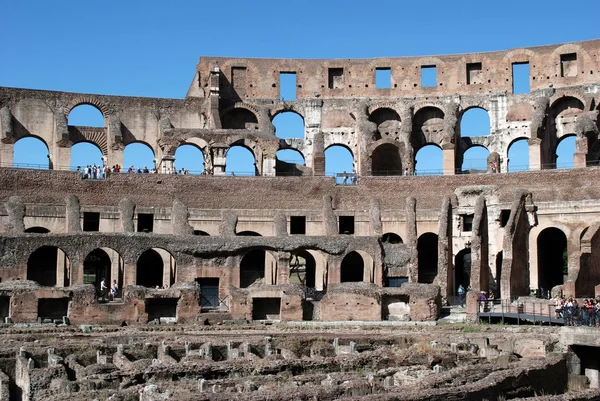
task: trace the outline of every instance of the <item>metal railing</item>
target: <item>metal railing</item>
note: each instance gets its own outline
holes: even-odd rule
[[[209,296],[201,295],[200,304],[201,302],[201,311],[216,311],[229,312],[229,295],[222,298],[218,296]]]
[[[517,297],[516,299],[484,300],[479,300],[477,304],[477,314],[480,322],[487,318],[490,323],[492,319],[500,319],[503,323],[505,320],[516,319],[518,325],[522,321],[534,323],[565,324],[564,318],[556,313],[554,305],[549,303],[520,301]]]

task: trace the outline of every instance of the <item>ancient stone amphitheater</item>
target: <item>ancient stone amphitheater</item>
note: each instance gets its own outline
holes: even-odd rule
[[[466,310],[469,321],[478,318],[477,294],[483,291],[509,303],[524,304],[535,295],[561,294],[580,298],[600,295],[600,40],[466,55],[358,60],[249,59],[201,57],[185,99],[138,98],[0,87],[0,315],[5,321],[0,356],[0,399],[69,399],[154,400],[165,399],[332,400],[346,397],[387,399],[509,399],[544,395],[549,399],[597,399],[598,390],[573,391],[600,387],[595,329],[434,326],[444,306],[454,303],[458,285],[471,285]],[[72,146],[85,141],[97,145],[107,166],[124,165],[124,148],[141,142],[153,149],[157,174],[111,174],[100,180],[82,180],[80,173],[59,168],[69,165]],[[48,147],[47,169],[14,168],[14,143],[29,136],[42,140]],[[202,151],[208,175],[172,175],[177,147],[192,144]],[[343,184],[326,174],[326,149],[341,145],[352,153],[355,170]],[[226,176],[227,151],[237,145],[253,152],[254,176]],[[273,119],[281,113],[296,113],[305,122],[303,139],[276,137]],[[438,175],[415,175],[417,152],[432,144],[440,149],[442,169]],[[474,107],[487,111],[491,123],[483,136],[461,136],[462,117]],[[69,125],[69,112],[81,104],[95,106],[104,116],[104,128]],[[512,172],[508,155],[512,144],[525,140],[530,161],[527,171]],[[556,151],[560,141],[575,136],[574,168],[556,169]],[[475,146],[489,150],[485,171],[463,170],[464,154]],[[288,148],[303,154],[304,164],[278,161],[277,152]],[[107,302],[99,291],[100,280],[117,283],[120,291]],[[293,75],[295,97],[281,99],[282,77]],[[517,67],[527,67],[527,91],[517,90],[514,80]],[[378,72],[388,72],[388,85],[377,85]],[[422,84],[424,73],[433,74],[433,83]]]

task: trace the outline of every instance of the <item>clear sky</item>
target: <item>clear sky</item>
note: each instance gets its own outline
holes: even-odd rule
[[[0,43],[0,86],[134,96],[183,98],[193,78],[195,66],[200,55],[250,57],[326,58],[360,58],[480,52],[594,39],[600,37],[600,26],[591,22],[590,16],[599,14],[600,3],[570,6],[558,1],[522,1],[507,0],[500,2],[446,1],[412,2],[389,0],[370,2],[346,0],[287,2],[266,0],[194,1],[163,1],[145,0],[86,2],[79,0],[43,1],[12,0],[2,4],[3,39]],[[178,150],[176,166],[199,171],[202,163],[197,151],[191,147]],[[127,148],[125,164],[143,165],[152,163],[150,150]],[[37,163],[35,145],[23,141],[14,158],[17,163]],[[326,171],[352,170],[351,159],[332,148],[326,154],[342,161],[327,164]],[[71,165],[99,162],[99,156],[80,144]],[[475,149],[466,156],[469,168],[485,167],[486,149]],[[241,154],[229,154],[228,171],[250,172]],[[418,152],[417,161],[423,173],[438,168],[431,154]],[[567,166],[572,157],[574,144],[559,150],[559,165]],[[95,125],[94,116],[81,111],[81,116],[73,115],[74,125]],[[509,156],[515,168],[526,167],[526,152]],[[295,130],[291,122],[276,123],[279,133]],[[302,159],[298,153],[279,155],[294,160]]]

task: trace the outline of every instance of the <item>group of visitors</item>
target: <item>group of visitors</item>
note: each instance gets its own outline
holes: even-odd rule
[[[114,301],[118,293],[119,288],[116,280],[113,280],[113,282],[111,285],[110,290],[106,285],[106,281],[103,277],[100,283],[100,297],[102,301]]]
[[[104,167],[94,164],[85,166],[85,167],[78,166],[76,171],[80,174],[82,179],[101,179],[108,178],[113,173],[121,173],[123,169],[120,165],[116,164],[111,167],[108,166]],[[150,169],[146,166],[142,167],[138,165],[137,169],[133,164],[125,171],[130,174],[157,174],[158,170],[154,167]],[[190,169],[182,168],[178,170],[174,167],[172,168],[166,168],[163,173],[170,175],[191,175]],[[201,173],[201,175],[212,175],[212,171],[205,168]]]
[[[581,325],[585,326],[600,327],[600,297],[585,299],[580,303],[573,297],[566,298],[557,296],[555,299],[555,318],[564,318],[565,325],[570,326],[577,326]]]
[[[342,179],[343,177],[342,184],[345,184],[343,185],[349,184],[353,185],[356,184],[358,178],[358,174],[355,169],[349,175],[345,170],[342,174]],[[349,182],[347,181],[350,180]]]
[[[77,171],[81,176],[82,179],[102,179],[104,176],[104,170],[101,166],[94,163],[93,165],[88,165],[83,168],[81,166],[77,166]]]

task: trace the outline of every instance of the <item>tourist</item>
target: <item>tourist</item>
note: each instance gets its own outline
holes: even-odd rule
[[[406,176],[410,175],[409,174],[409,171],[407,167],[406,169],[405,167],[403,175]]]
[[[348,176],[345,170],[343,172],[343,179],[342,183],[344,184],[348,184],[347,183]]]
[[[459,303],[461,307],[464,307],[465,295],[465,290],[461,283],[460,283],[457,291],[459,299]]]
[[[114,279],[110,289],[109,296],[109,300],[114,300],[116,296],[118,291],[118,287],[116,279],[115,281]]]
[[[101,299],[102,301],[106,301],[107,289],[108,289],[105,282],[105,278],[102,278],[101,282],[100,283],[100,293]]]

